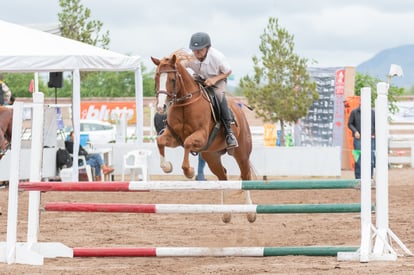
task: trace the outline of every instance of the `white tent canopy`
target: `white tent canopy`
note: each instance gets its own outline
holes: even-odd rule
[[[0,20],[0,28],[3,36],[8,38],[0,44],[0,68],[2,71],[15,72],[44,72],[67,71],[77,70],[84,71],[118,71],[135,70],[140,67],[140,58],[127,56],[80,42],[37,30],[6,22]]]
[[[0,20],[0,27],[3,37],[8,38],[0,44],[0,72],[60,72],[67,71],[72,72],[73,76],[73,121],[75,134],[74,159],[78,158],[80,107],[80,71],[135,71],[135,81],[137,121],[136,128],[137,142],[141,143],[143,139],[143,103],[142,78],[140,64],[140,58],[128,56],[62,37],[48,33],[25,27]],[[77,162],[74,162],[74,169],[77,169]]]

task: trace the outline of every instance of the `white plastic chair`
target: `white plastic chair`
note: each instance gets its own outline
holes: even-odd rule
[[[85,169],[89,183],[93,181],[92,171],[91,166],[86,163],[86,159],[85,156],[81,155],[83,156],[78,156],[78,159],[82,161],[80,161],[78,167],[78,171],[82,169]],[[61,178],[62,181],[66,182],[71,182],[72,180],[72,167],[68,167],[70,168],[65,168],[61,169],[59,174]]]
[[[137,150],[131,151],[126,154],[123,156],[122,177],[122,181],[126,180],[125,179],[125,172],[130,169],[130,181],[133,181],[138,174],[136,176],[136,172],[140,172],[141,177],[143,181],[147,181],[149,179],[148,172],[148,157],[153,153],[149,150],[141,149],[142,150]]]
[[[78,166],[79,170],[81,169],[85,169],[88,179],[89,182],[93,181],[92,171],[91,166],[86,163],[86,157],[82,155],[83,156],[78,156],[78,159],[81,160],[81,164]]]

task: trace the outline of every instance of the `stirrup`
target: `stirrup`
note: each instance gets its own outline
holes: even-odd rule
[[[227,146],[227,149],[235,148],[238,147],[238,143],[236,138],[235,138],[234,134],[231,133],[225,136],[227,137],[225,138]]]

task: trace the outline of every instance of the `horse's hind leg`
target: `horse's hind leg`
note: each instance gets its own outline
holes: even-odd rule
[[[201,155],[207,163],[211,171],[218,179],[219,180],[226,180],[228,179],[226,170],[223,166],[221,160],[221,153],[217,152],[205,152]],[[228,197],[229,197],[228,192],[229,191],[223,190],[221,192],[221,204],[225,204]],[[229,223],[231,220],[231,214],[229,213],[225,213],[222,217],[222,221],[225,223]]]
[[[242,180],[251,180],[251,169],[250,162],[248,166],[248,167],[243,168],[246,170],[240,170],[242,171],[242,176]],[[246,190],[248,191],[244,191],[245,195],[245,200],[246,204],[252,204],[252,200],[250,195],[250,191]],[[248,221],[251,223],[255,222],[256,218],[256,214],[255,212],[253,213],[248,213],[247,216]],[[247,175],[245,176],[243,176],[243,175]]]
[[[216,176],[218,180],[227,180],[227,171],[222,164],[221,159],[221,155],[223,155],[219,152],[202,152],[202,156],[203,158],[206,162],[211,172]]]
[[[247,218],[250,223],[252,223],[256,221],[256,214],[254,211],[253,213],[249,213],[247,214]],[[246,200],[246,204],[250,204],[251,206],[252,202],[250,195],[250,191],[243,191],[245,192]]]
[[[247,152],[236,151],[234,155],[235,158],[237,162],[241,172],[241,179],[244,180],[251,180],[252,178],[252,170],[249,158],[242,154]],[[250,191],[244,191],[245,195],[245,203],[250,205],[252,204],[252,200],[250,195]],[[248,213],[247,216],[248,221],[251,223],[255,222],[256,218],[256,213]]]
[[[243,192],[245,196],[245,203],[251,205],[252,203],[251,197],[250,195],[250,191],[236,191],[236,193],[233,191],[226,190],[222,190],[221,193],[222,197],[221,198],[221,203],[224,204],[228,201],[230,197],[235,196],[239,197]],[[256,220],[256,214],[257,213],[253,212],[247,214],[247,220],[251,223],[255,222]],[[230,213],[224,213],[222,217],[222,221],[225,223],[229,223],[230,222],[232,217]]]
[[[230,222],[232,217],[230,213],[224,213],[222,217],[222,221],[225,223],[229,223]],[[225,201],[225,196],[226,190],[222,190],[221,193],[221,204],[224,205]]]

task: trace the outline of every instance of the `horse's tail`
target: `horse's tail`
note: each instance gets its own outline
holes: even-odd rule
[[[251,180],[258,180],[258,178],[256,170],[251,161],[249,159],[250,172],[251,176]]]

